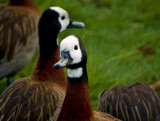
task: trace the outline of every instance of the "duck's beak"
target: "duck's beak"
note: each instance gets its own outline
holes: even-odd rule
[[[79,22],[72,20],[70,20],[70,22],[68,26],[66,27],[69,28],[81,28],[85,27],[85,24],[83,22]]]
[[[61,52],[61,57],[59,61],[55,64],[54,65],[53,67],[56,69],[67,67],[72,61],[72,57],[71,59],[70,55],[68,51],[66,52]]]

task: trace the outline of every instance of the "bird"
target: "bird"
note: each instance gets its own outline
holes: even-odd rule
[[[7,85],[11,84],[14,80],[14,75],[18,72],[22,70],[32,59],[36,52],[38,48],[38,23],[41,13],[37,6],[36,6],[32,0],[9,0],[8,4],[4,4],[0,5],[0,56],[0,79],[7,77]]]
[[[61,41],[60,48],[60,60],[55,64],[52,66],[56,69],[67,67],[67,87],[66,94],[62,107],[61,111],[58,117],[57,121],[121,121],[111,115],[106,113],[93,111],[91,104],[91,101],[89,95],[88,79],[87,72],[86,63],[87,65],[87,54],[81,40],[78,36],[74,35],[70,35]]]
[[[58,34],[68,28],[81,28],[85,27],[84,23],[75,21],[70,19],[67,11],[60,7],[54,6],[55,7],[50,7],[45,10],[42,14],[40,18],[38,26],[39,44],[39,55],[34,69],[31,75],[27,77],[21,78],[15,81],[4,90],[0,96],[0,120],[3,121],[9,120],[10,121],[47,121],[47,120],[51,121],[55,121],[59,113],[65,95],[66,89],[66,79],[65,74],[63,69],[56,70],[52,67],[57,61],[60,57],[60,52],[58,42]]]
[[[138,82],[140,83],[136,83],[128,85],[118,85],[111,87],[107,90],[104,90],[100,95],[100,99],[98,109],[98,111],[105,112],[110,114],[124,121],[160,121],[160,101],[159,97],[155,91],[146,84],[141,82],[142,83]]]

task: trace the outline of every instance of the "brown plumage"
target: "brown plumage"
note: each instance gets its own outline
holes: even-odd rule
[[[109,113],[114,116],[125,121],[159,121],[160,119],[160,100],[156,92],[147,85],[143,83],[135,83],[137,84],[127,85],[121,85],[115,86],[105,91],[101,94],[98,110],[99,111],[105,112]]]
[[[34,55],[38,47],[38,22],[40,15],[40,11],[32,1],[33,0],[10,0],[8,5],[0,5],[0,56],[0,78],[7,77],[11,77],[19,71],[21,70],[30,62]],[[9,80],[9,78],[8,79],[8,84],[9,84],[14,80]]]
[[[100,112],[93,111],[89,95],[88,80],[86,68],[87,59],[87,55],[81,40],[76,36],[72,35],[70,36],[69,36],[63,40],[62,41],[60,47],[61,52],[61,57],[60,61],[55,64],[54,67],[56,68],[67,67],[68,76],[67,74],[68,79],[67,84],[67,89],[66,94],[62,108],[57,120],[58,121],[120,121],[120,120],[114,117],[109,114],[104,113]]]
[[[65,93],[65,91],[62,87],[56,86],[55,87],[56,83],[55,83],[50,80],[45,80],[43,83],[38,80],[34,79],[34,77],[28,77],[16,81],[14,84],[9,87],[5,91],[0,97],[0,120],[3,121],[9,120],[14,121],[25,121],[23,120],[30,121],[46,121],[50,117],[54,116],[53,120],[55,121],[56,115],[58,115],[58,113],[61,107],[61,103],[63,102],[63,98]],[[56,103],[59,102],[59,104]]]
[[[112,115],[100,112],[93,111],[91,104],[90,98],[89,95],[89,90],[88,86],[86,82],[86,79],[85,81],[83,76],[82,78],[76,80],[68,79],[68,85],[66,95],[62,108],[61,112],[57,121],[120,121],[120,120],[112,116]]]
[[[84,27],[84,24],[77,22],[73,23],[68,21],[70,20],[66,11],[59,7],[53,7],[45,10],[42,15],[39,21],[39,25],[38,29],[39,33],[39,37],[40,53],[34,70],[31,76],[24,78],[18,80],[14,82],[1,94],[0,99],[0,120],[3,121],[9,120],[10,121],[47,121],[47,120],[51,121],[55,121],[59,113],[64,97],[66,90],[66,80],[65,76],[64,69],[56,70],[52,67],[59,59],[59,48],[57,43],[57,39],[58,33],[64,30],[69,27]],[[63,14],[63,21],[60,21],[60,17],[61,19]]]

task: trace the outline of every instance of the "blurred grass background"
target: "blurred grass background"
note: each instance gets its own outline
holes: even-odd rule
[[[42,11],[49,7],[54,6],[58,6],[62,7],[67,10],[71,18],[76,20],[83,21],[87,26],[83,29],[70,29],[63,32],[59,34],[59,40],[61,40],[67,36],[71,34],[75,34],[81,37],[82,39],[88,54],[88,64],[87,62],[88,72],[90,93],[92,104],[95,110],[97,109],[98,101],[98,94],[104,90],[114,85],[121,84],[131,84],[137,82],[144,82],[148,84],[151,84],[159,80],[160,80],[160,6],[160,1],[156,0],[152,1],[153,0],[62,0],[34,0],[36,4],[40,9]],[[31,63],[23,70],[16,75],[14,79],[25,77],[31,74],[37,59],[38,51]],[[144,45],[148,45],[154,50],[154,54],[149,55],[145,55],[140,52],[139,48]],[[5,78],[0,81],[0,93],[6,88],[7,83]],[[5,3],[7,0],[1,0],[0,3]]]

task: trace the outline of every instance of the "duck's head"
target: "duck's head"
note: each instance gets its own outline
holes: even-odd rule
[[[68,14],[67,11],[66,11],[63,9],[59,7],[51,7],[47,9],[43,12],[39,22],[39,28],[40,32],[42,30],[46,30],[46,29],[51,31],[54,32],[58,33],[61,32],[67,28],[81,28],[85,27],[84,23],[80,22],[77,22],[70,19]]]
[[[67,37],[61,41],[60,48],[60,59],[54,66],[54,68],[59,69],[57,68],[66,67],[69,69],[73,69],[80,68],[86,65],[87,61],[87,54],[84,47],[82,42],[78,36],[74,35],[71,35]]]
[[[50,56],[54,50],[58,47],[58,34],[64,30],[68,28],[81,28],[85,26],[82,22],[80,22],[72,21],[69,17],[68,13],[63,9],[59,7],[50,7],[43,12],[41,17],[39,21],[39,28],[38,26],[39,35],[40,53],[46,56],[47,53]]]

